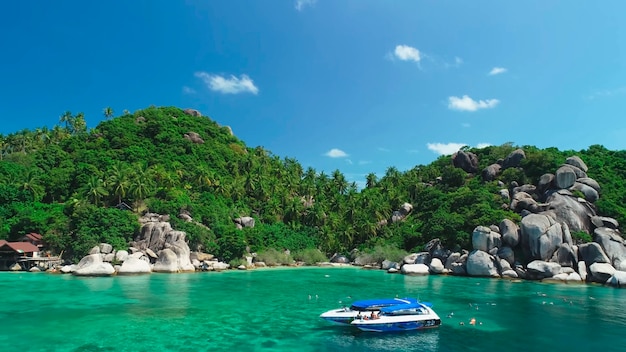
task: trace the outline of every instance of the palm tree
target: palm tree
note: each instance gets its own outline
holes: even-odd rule
[[[80,112],[75,116],[74,115],[73,121],[74,123],[73,130],[75,134],[82,134],[86,132],[87,130],[87,125],[85,120],[84,113]]]
[[[72,133],[73,132],[74,118],[71,112],[67,111],[61,115],[60,118],[59,122],[61,123],[65,123],[65,129],[68,133]]]
[[[135,165],[134,172],[134,176],[130,183],[129,190],[135,200],[136,210],[139,210],[139,206],[142,201],[152,192],[153,188],[153,181],[150,174],[149,169],[144,165],[138,164],[140,165]]]
[[[377,182],[377,178],[376,174],[372,173],[369,173],[366,177],[366,187],[368,188],[372,188],[376,186]]]
[[[21,176],[19,187],[20,189],[31,193],[34,201],[38,201],[41,197],[45,191],[43,187],[39,184],[40,180],[37,172],[38,168],[33,170],[32,168],[26,170]]]
[[[101,198],[109,195],[109,194],[105,187],[105,182],[100,178],[94,175],[91,175],[85,187],[86,189],[86,196],[93,204],[97,206]]]
[[[109,106],[103,109],[103,113],[105,117],[107,120],[113,116],[114,114],[114,113],[113,109]]]
[[[120,161],[119,161],[111,167],[108,179],[106,183],[110,188],[114,196],[117,197],[118,204],[122,202],[122,198],[126,196],[130,183],[129,174],[130,176],[130,170],[127,165]]]

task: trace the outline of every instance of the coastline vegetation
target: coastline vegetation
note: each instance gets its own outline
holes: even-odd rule
[[[533,146],[515,146],[511,143],[479,149],[468,149],[479,157],[479,171],[521,147],[527,154],[520,168],[507,169],[494,181],[484,182],[481,177],[453,167],[450,156],[442,156],[428,165],[418,165],[406,172],[390,166],[381,178],[369,173],[365,188],[360,189],[337,169],[329,174],[310,168],[305,169],[293,158],[276,156],[261,146],[250,147],[233,135],[228,127],[221,126],[207,117],[192,116],[175,107],[150,107],[113,118],[113,111],[104,109],[107,119],[92,129],[87,129],[83,114],[64,113],[54,128],[26,129],[0,137],[0,239],[15,240],[30,232],[41,233],[46,244],[55,253],[75,262],[100,242],[110,243],[117,249],[126,248],[139,231],[138,214],[146,211],[169,215],[173,228],[187,232],[190,249],[212,253],[224,261],[241,260],[243,254],[251,250],[267,262],[283,263],[293,260],[313,262],[336,253],[347,254],[355,248],[375,259],[400,257],[408,252],[420,250],[430,239],[439,238],[446,248],[471,248],[471,232],[478,225],[498,224],[504,218],[519,220],[519,215],[503,207],[498,182],[536,183],[541,174],[554,171],[571,155],[579,155],[589,167],[589,175],[600,183],[603,192],[596,204],[599,213],[626,224],[626,151],[611,151],[598,144],[581,151],[561,151],[555,148],[540,149]],[[406,202],[412,204],[414,210],[403,221],[391,222],[393,212]],[[248,215],[255,219],[255,227],[238,229],[232,219]],[[573,235],[577,240],[588,241],[592,236],[582,233]],[[194,221],[181,218],[179,214],[188,214]]]

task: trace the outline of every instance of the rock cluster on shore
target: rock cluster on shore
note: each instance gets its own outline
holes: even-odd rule
[[[439,240],[433,240],[426,246],[427,251],[406,256],[402,263],[387,264],[388,269],[393,272],[399,271],[405,274],[446,274],[489,277],[517,278],[566,282],[593,282],[619,287],[626,287],[626,242],[619,231],[617,220],[597,215],[593,203],[599,199],[600,188],[597,182],[587,176],[587,166],[578,156],[572,156],[552,174],[544,174],[540,179],[537,186],[528,184],[522,185],[513,184],[499,192],[505,202],[504,206],[520,214],[522,218],[520,225],[506,218],[497,225],[475,227],[472,236],[472,251],[453,252],[443,249]],[[517,149],[501,162],[487,167],[482,172],[484,180],[488,182],[494,179],[500,171],[510,167],[518,167],[524,156],[523,150]],[[453,158],[454,165],[468,172],[476,170],[477,158],[460,150]],[[593,242],[576,244],[571,231],[581,231],[592,234]]]
[[[108,276],[116,274],[122,275],[137,274],[146,274],[154,272],[174,273],[200,271],[219,271],[228,269],[230,265],[216,260],[211,254],[191,252],[185,238],[186,234],[181,231],[173,230],[166,217],[155,214],[149,213],[140,218],[141,227],[139,236],[131,242],[128,250],[114,250],[110,244],[103,243],[95,247],[77,264],[64,266],[59,270],[63,273],[72,273],[78,276]]]

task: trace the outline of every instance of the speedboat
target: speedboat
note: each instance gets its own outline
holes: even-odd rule
[[[405,331],[439,327],[441,324],[441,319],[432,308],[432,304],[425,302],[413,302],[415,303],[401,304],[379,308],[381,309],[378,315],[374,314],[363,316],[350,322],[354,326],[363,331],[383,332]]]
[[[375,299],[355,301],[350,307],[345,307],[331,310],[321,314],[320,317],[330,322],[341,324],[349,324],[358,317],[373,312],[377,312],[386,307],[398,305],[416,304],[419,300],[412,298],[387,298],[385,299]]]

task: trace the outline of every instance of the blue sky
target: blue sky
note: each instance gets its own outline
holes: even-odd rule
[[[228,125],[249,147],[262,146],[280,157],[295,157],[303,166],[330,173],[337,168],[350,180],[361,184],[370,171],[381,177],[390,165],[403,171],[453,152],[463,145],[475,146],[507,143],[579,150],[598,143],[615,150],[626,149],[626,28],[624,0],[590,1],[470,1],[276,0],[172,1],[168,0],[120,1],[13,1],[4,3],[0,19],[0,134],[57,124],[63,111],[84,112],[89,126],[94,128],[103,118],[102,109],[110,105],[118,114],[155,105],[197,109],[222,125]]]

